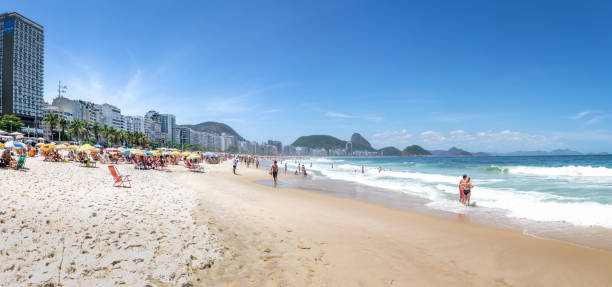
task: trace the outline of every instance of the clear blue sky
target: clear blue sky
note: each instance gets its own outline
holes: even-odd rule
[[[53,99],[58,79],[69,86],[68,97],[117,104],[124,114],[143,114],[150,109],[176,114],[178,123],[197,123],[209,120],[225,122],[250,140],[278,139],[288,145],[300,135],[329,134],[347,140],[353,132],[360,132],[377,147],[394,145],[400,148],[416,143],[430,149],[458,146],[473,151],[498,151],[570,148],[587,152],[612,151],[612,6],[609,1],[377,1],[20,1],[3,1],[3,10],[16,11],[45,26],[46,43],[45,66],[45,100]]]

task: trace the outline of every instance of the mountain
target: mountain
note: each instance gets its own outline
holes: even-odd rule
[[[575,151],[567,149],[556,149],[558,150],[554,150],[550,152],[549,151],[549,155],[583,155],[582,153]]]
[[[583,155],[583,153],[567,149],[558,149],[549,152],[543,151],[518,151],[507,153],[501,153],[495,155],[506,156],[556,156],[577,155]]]
[[[401,156],[402,154],[402,152],[398,149],[394,147],[390,146],[388,147],[383,148],[379,150],[378,151],[384,156]]]
[[[332,136],[326,135],[312,135],[308,136],[301,136],[290,145],[297,147],[304,147],[320,149],[320,148],[329,149],[336,149],[340,148],[344,149],[346,146],[346,141],[341,140]]]
[[[412,145],[405,148],[402,153],[403,156],[427,156],[432,155],[430,152],[417,145]]]
[[[454,147],[453,147],[446,151],[444,150],[432,150],[431,153],[436,156],[444,156],[448,157],[463,156],[472,156],[472,154],[471,153],[461,149]]]
[[[483,152],[478,152],[471,154],[476,157],[483,157],[492,156],[491,154]]]
[[[352,145],[352,150],[357,151],[375,151],[375,150],[368,141],[364,138],[358,133],[354,133],[351,137],[350,143],[351,141]]]
[[[241,136],[229,126],[223,123],[209,121],[207,122],[203,122],[199,124],[193,125],[181,125],[181,127],[187,127],[192,129],[196,131],[204,132],[221,135],[223,133],[234,136],[239,140],[243,140],[245,139]]]

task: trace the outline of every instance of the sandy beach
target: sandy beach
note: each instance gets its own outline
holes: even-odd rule
[[[169,173],[164,172],[135,170],[132,165],[117,165],[122,174],[131,175],[133,188],[112,188],[113,181],[106,165],[98,164],[97,168],[79,167],[77,163],[65,163],[43,162],[41,157],[26,160],[27,171],[0,170],[0,286],[180,286],[197,280],[194,275],[198,270],[209,267],[220,254],[219,244],[206,225],[197,224],[191,214],[197,203],[193,192],[172,183]]]
[[[225,245],[224,259],[210,269],[202,271],[205,282],[211,286],[609,286],[612,281],[612,252],[592,249],[557,241],[539,239],[512,231],[480,226],[470,223],[470,218],[460,216],[455,220],[437,218],[344,198],[340,198],[294,189],[277,189],[256,184],[255,181],[270,178],[264,171],[240,167],[238,177],[231,174],[229,165],[221,165],[201,175],[183,173],[174,178],[187,187],[196,190],[203,207],[199,215],[205,218],[214,218],[214,224]]]
[[[36,158],[26,161],[27,171],[1,170],[0,233],[0,286],[41,286],[49,283],[55,286],[156,286],[610,286],[612,279],[612,253],[524,235],[516,232],[471,224],[470,218],[444,219],[345,198],[340,198],[296,189],[267,187],[254,182],[270,177],[265,171],[239,166],[237,177],[232,174],[229,161],[218,165],[205,165],[205,173],[190,172],[183,166],[170,167],[170,172],[136,170],[125,164],[118,165],[119,171],[132,177],[133,189],[114,188],[106,165],[85,169],[73,163],[46,163]]]

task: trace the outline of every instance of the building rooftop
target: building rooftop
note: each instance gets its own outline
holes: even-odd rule
[[[4,13],[0,14],[0,17],[4,17],[2,16],[8,17],[13,16],[21,18],[21,19],[30,24],[40,29],[40,30],[44,30],[44,27],[41,25],[18,13],[16,12],[10,12],[8,13]]]

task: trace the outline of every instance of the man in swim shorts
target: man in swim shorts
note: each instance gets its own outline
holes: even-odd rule
[[[278,169],[277,161],[275,160],[271,168],[271,172],[274,180],[274,184],[276,187],[277,183]]]

